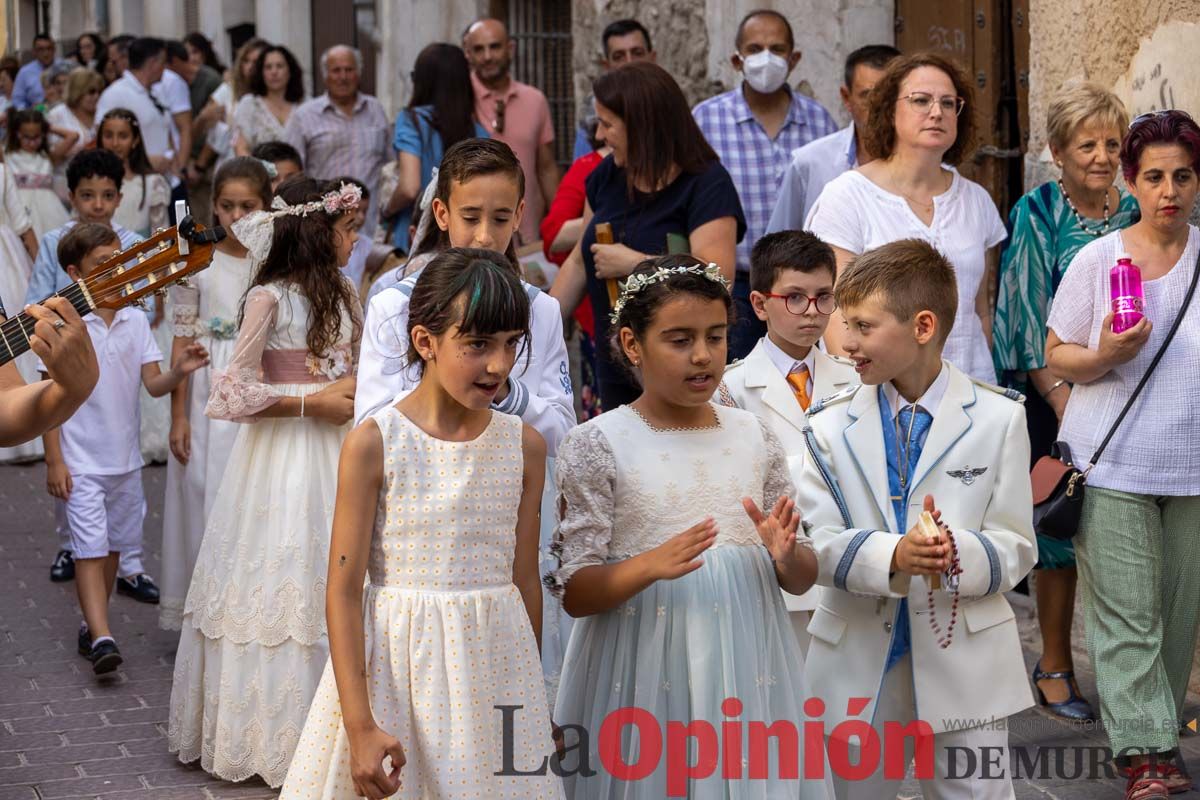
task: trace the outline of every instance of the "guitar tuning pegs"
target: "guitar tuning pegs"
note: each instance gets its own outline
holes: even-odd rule
[[[144,311],[150,310],[144,298],[139,298],[132,301],[131,305],[137,306],[139,308]]]
[[[154,294],[159,297],[166,297],[168,293],[168,289],[164,287],[155,290]]]
[[[181,278],[176,282],[180,287],[187,288],[191,288],[191,285],[189,279],[185,277],[186,278]]]

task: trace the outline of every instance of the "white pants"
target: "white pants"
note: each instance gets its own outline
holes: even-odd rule
[[[933,778],[920,780],[924,800],[1011,800],[1015,798],[1009,768],[1008,730],[1002,726],[984,726],[965,730],[940,733],[934,736]],[[882,751],[885,722],[908,723],[915,719],[911,655],[906,655],[888,671],[882,684],[874,723],[881,744],[879,769],[865,780],[847,781],[835,775],[833,780],[837,800],[882,800],[896,797],[903,779],[887,779],[884,774]],[[913,742],[910,737],[906,742],[905,764],[912,763]],[[857,747],[852,743],[849,747],[851,764],[859,764]]]
[[[129,549],[120,553],[118,569],[118,577],[128,578],[143,574],[145,570],[142,562],[143,550],[141,537]],[[54,499],[56,535],[58,540],[58,549],[72,552],[72,548],[69,528],[66,522],[66,505],[62,500]]]
[[[136,548],[140,552],[146,506],[143,491],[141,469],[120,475],[73,475],[71,493],[65,504],[65,519],[72,551],[76,559],[102,558],[113,552],[122,553]]]

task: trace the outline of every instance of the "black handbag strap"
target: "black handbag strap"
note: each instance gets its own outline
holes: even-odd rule
[[[1180,310],[1166,336],[1141,379],[1097,450],[1089,461],[1088,470],[1095,465],[1146,384],[1165,353],[1188,310],[1200,277],[1200,258],[1198,258],[1189,287],[1182,304]]]

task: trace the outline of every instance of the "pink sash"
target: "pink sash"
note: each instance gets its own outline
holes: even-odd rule
[[[48,189],[52,187],[53,176],[48,174],[30,173],[14,173],[14,180],[18,188],[25,189]]]
[[[264,382],[272,384],[289,384],[328,383],[331,379],[323,374],[312,371],[308,365],[308,350],[293,349],[291,350],[265,350],[262,355],[262,365],[264,376]]]

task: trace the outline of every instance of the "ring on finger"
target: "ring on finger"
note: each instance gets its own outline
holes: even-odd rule
[[[66,326],[66,322],[62,319],[54,320],[53,327],[56,331],[60,330]]]

